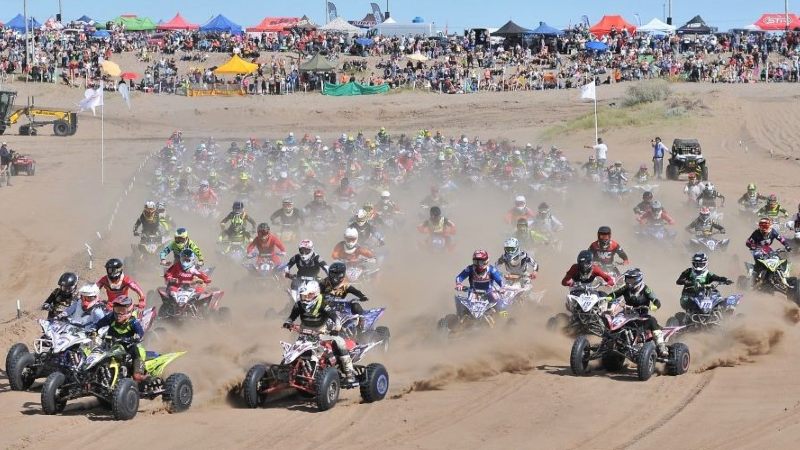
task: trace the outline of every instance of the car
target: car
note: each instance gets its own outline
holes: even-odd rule
[[[706,164],[706,160],[702,153],[701,145],[697,139],[674,139],[670,152],[671,154],[666,171],[668,180],[677,180],[681,174],[696,173],[704,181],[708,181],[708,169]]]

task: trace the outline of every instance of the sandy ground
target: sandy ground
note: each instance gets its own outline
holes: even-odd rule
[[[139,417],[121,427],[91,400],[71,403],[62,417],[41,415],[37,382],[32,392],[11,392],[4,374],[0,375],[0,448],[79,448],[113,439],[116,446],[230,448],[290,445],[302,448],[649,448],[669,444],[682,448],[795,448],[800,432],[800,386],[795,382],[800,352],[793,346],[800,334],[792,319],[799,311],[781,298],[746,293],[743,323],[718,335],[688,337],[693,356],[691,373],[680,377],[657,376],[645,383],[633,381],[633,374],[609,375],[600,370],[585,378],[571,376],[568,365],[570,339],[544,331],[545,319],[562,308],[564,291],[557,283],[578,250],[589,244],[598,225],[609,224],[666,306],[656,314],[662,325],[678,308],[677,272],[688,265],[689,254],[680,246],[667,251],[633,241],[631,212],[634,197],[618,205],[581,188],[566,200],[527,193],[532,206],[546,199],[566,224],[564,252],[537,254],[542,266],[538,289],[546,290],[544,306],[529,313],[517,328],[441,345],[433,332],[435,320],[452,309],[452,278],[478,246],[497,256],[506,230],[499,217],[512,203],[513,193],[463,192],[446,214],[459,226],[458,251],[439,259],[420,256],[411,245],[417,238],[412,229],[390,235],[386,275],[368,289],[372,302],[390,307],[386,319],[394,334],[390,353],[370,357],[385,364],[391,373],[391,398],[374,404],[361,404],[356,391],[345,392],[335,409],[319,415],[302,403],[288,399],[258,410],[243,409],[235,395],[228,394],[255,361],[274,361],[280,354],[279,340],[290,338],[279,329],[280,319],[262,319],[262,310],[285,302],[280,293],[257,294],[233,287],[245,274],[222,266],[214,282],[228,291],[225,300],[234,311],[235,327],[203,325],[170,333],[157,350],[190,350],[173,368],[190,374],[197,394],[190,412],[170,415],[156,402],[142,401]],[[129,232],[147,194],[139,165],[177,127],[189,138],[212,135],[216,138],[280,137],[290,130],[332,137],[343,131],[374,133],[382,124],[392,132],[422,129],[538,143],[538,135],[548,127],[586,113],[590,109],[573,91],[445,96],[418,93],[375,97],[333,98],[310,96],[239,98],[189,98],[135,95],[130,112],[117,97],[108,98],[105,114],[106,184],[99,184],[100,118],[82,113],[78,133],[71,138],[3,136],[12,147],[38,159],[36,177],[15,177],[13,188],[0,187],[2,246],[0,257],[0,349],[18,341],[29,342],[37,335],[37,307],[67,267],[92,280],[100,273],[87,268],[84,243],[91,243],[100,264],[112,255],[127,255],[133,239]],[[682,119],[640,128],[601,129],[613,160],[622,159],[630,169],[650,159],[649,139],[658,134],[668,143],[675,137],[699,137],[710,162],[711,178],[732,203],[751,180],[765,192],[777,192],[791,211],[797,203],[796,162],[800,105],[793,85],[728,86],[675,85],[676,94],[702,98],[705,107]],[[733,239],[728,255],[712,257],[712,269],[732,277],[740,274],[747,256],[742,243],[754,226],[728,207],[725,222]],[[81,98],[81,91],[15,84],[21,96],[35,95],[39,105],[71,107]],[[562,145],[572,161],[585,161],[594,130],[585,130],[541,143]],[[693,216],[681,203],[682,182],[662,182],[658,196],[682,224]],[[214,226],[174,213],[178,220],[190,225],[207,253],[213,253]],[[409,225],[416,221],[414,208],[427,187],[422,183],[407,192],[394,193],[409,212]],[[280,205],[262,200],[249,208],[258,220]],[[624,85],[599,90],[603,104],[623,94]],[[338,235],[314,238],[325,257]],[[155,269],[139,277],[147,289],[159,286]],[[24,319],[15,320],[15,300],[22,300]]]

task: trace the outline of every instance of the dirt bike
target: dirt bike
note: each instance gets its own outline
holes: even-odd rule
[[[665,363],[667,374],[675,376],[684,374],[689,370],[690,358],[689,348],[681,342],[667,345],[669,354],[666,358],[658,355],[652,332],[643,327],[648,317],[632,311],[626,306],[624,301],[617,301],[611,305],[610,309],[602,313],[604,328],[600,344],[591,344],[587,335],[579,335],[573,343],[570,356],[570,367],[573,374],[580,376],[588,374],[590,361],[600,359],[605,370],[609,372],[618,372],[624,368],[627,359],[637,365],[637,376],[640,381],[646,381],[654,374],[657,362]],[[664,327],[662,331],[666,342],[684,327]]]
[[[791,301],[800,304],[800,283],[796,277],[791,276],[791,265],[787,259],[781,256],[787,252],[783,249],[774,250],[768,247],[762,249],[758,249],[753,252],[755,263],[745,262],[747,275],[738,276],[737,287],[742,290],[750,288],[768,292],[779,292],[785,295]]]
[[[567,334],[575,336],[587,334],[601,336],[605,329],[601,315],[607,305],[606,294],[598,290],[601,284],[595,282],[586,284],[577,284],[569,289],[566,299],[566,308],[569,313],[559,313],[547,320],[547,328],[552,331],[557,330],[564,330]]]
[[[694,237],[689,240],[688,247],[691,252],[696,252],[700,251],[712,253],[716,251],[724,251],[727,249],[729,242],[729,238],[714,238],[713,236],[718,233],[710,232],[701,232],[703,231],[695,233]]]
[[[385,307],[376,308],[364,310],[362,315],[353,313],[351,303],[356,299],[346,300],[328,298],[327,302],[339,315],[341,322],[341,329],[340,333],[343,337],[352,339],[357,342],[363,343],[380,342],[384,352],[388,350],[389,346],[390,334],[389,328],[385,326],[376,326],[377,321],[382,317],[385,311]]]
[[[198,284],[183,283],[173,289],[169,286],[157,289],[162,302],[158,314],[161,319],[167,321],[182,321],[188,319],[205,319],[214,318],[222,322],[227,321],[230,317],[230,308],[218,305],[225,292],[218,289],[210,289],[200,293],[193,285]]]
[[[331,340],[321,340],[323,336],[317,331],[293,325],[291,330],[299,333],[294,343],[281,342],[283,349],[282,363],[273,365],[257,364],[250,368],[245,377],[242,388],[244,398],[248,407],[255,408],[264,405],[270,396],[287,389],[294,389],[313,399],[319,411],[324,411],[334,407],[339,398],[340,390],[358,387],[363,401],[369,403],[382,400],[387,395],[389,384],[389,375],[384,366],[378,363],[373,363],[366,366],[354,365],[357,383],[350,385],[342,383],[342,378]],[[352,339],[345,339],[348,351],[354,363],[360,361],[366,353],[381,343],[377,342],[357,345]]]
[[[81,346],[82,352],[79,364],[66,371],[55,370],[47,377],[42,388],[41,397],[42,411],[46,414],[51,415],[63,412],[69,400],[91,396],[97,397],[101,404],[111,409],[114,420],[130,420],[137,415],[140,398],[151,399],[161,397],[170,412],[183,412],[191,406],[193,395],[193,388],[190,378],[182,373],[174,373],[164,380],[162,375],[167,365],[185,353],[181,351],[161,355],[148,351],[144,364],[148,379],[137,384],[131,377],[133,361],[124,346],[136,344],[128,340],[113,339],[107,336],[108,327],[103,327],[90,344]]]
[[[691,310],[677,313],[668,319],[666,323],[667,327],[682,326],[687,326],[686,330],[694,328],[705,329],[721,326],[725,320],[733,317],[737,306],[741,303],[742,294],[734,294],[727,296],[722,296],[717,289],[718,283],[713,283],[702,287],[696,294],[691,296],[693,306]]]
[[[455,296],[455,303],[460,306],[456,309],[461,311],[457,314],[449,314],[439,320],[437,326],[438,331],[444,336],[450,336],[466,330],[478,328],[496,328],[500,314],[500,310],[504,310],[505,304],[491,297],[488,291],[479,289],[474,289],[470,288],[466,292],[456,291],[458,292]]]

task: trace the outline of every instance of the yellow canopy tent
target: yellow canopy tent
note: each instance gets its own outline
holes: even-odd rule
[[[237,55],[234,55],[229,61],[215,69],[213,72],[218,75],[227,74],[248,74],[258,70],[258,65],[244,60]]]

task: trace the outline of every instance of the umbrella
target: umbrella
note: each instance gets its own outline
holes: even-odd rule
[[[140,78],[139,74],[132,72],[124,72],[119,76],[124,80],[134,80]]]
[[[102,70],[107,74],[114,77],[119,76],[122,72],[119,66],[115,63],[111,61],[107,60],[101,63]]]
[[[371,39],[361,37],[363,38],[358,38],[354,41],[358,44],[366,47],[371,45],[375,42]]]
[[[586,42],[585,46],[587,50],[591,50],[601,52],[605,51],[608,49],[608,45],[602,42],[596,41]]]
[[[406,58],[413,61],[422,62],[428,61],[427,57],[419,53],[412,53],[414,54],[407,55]]]

